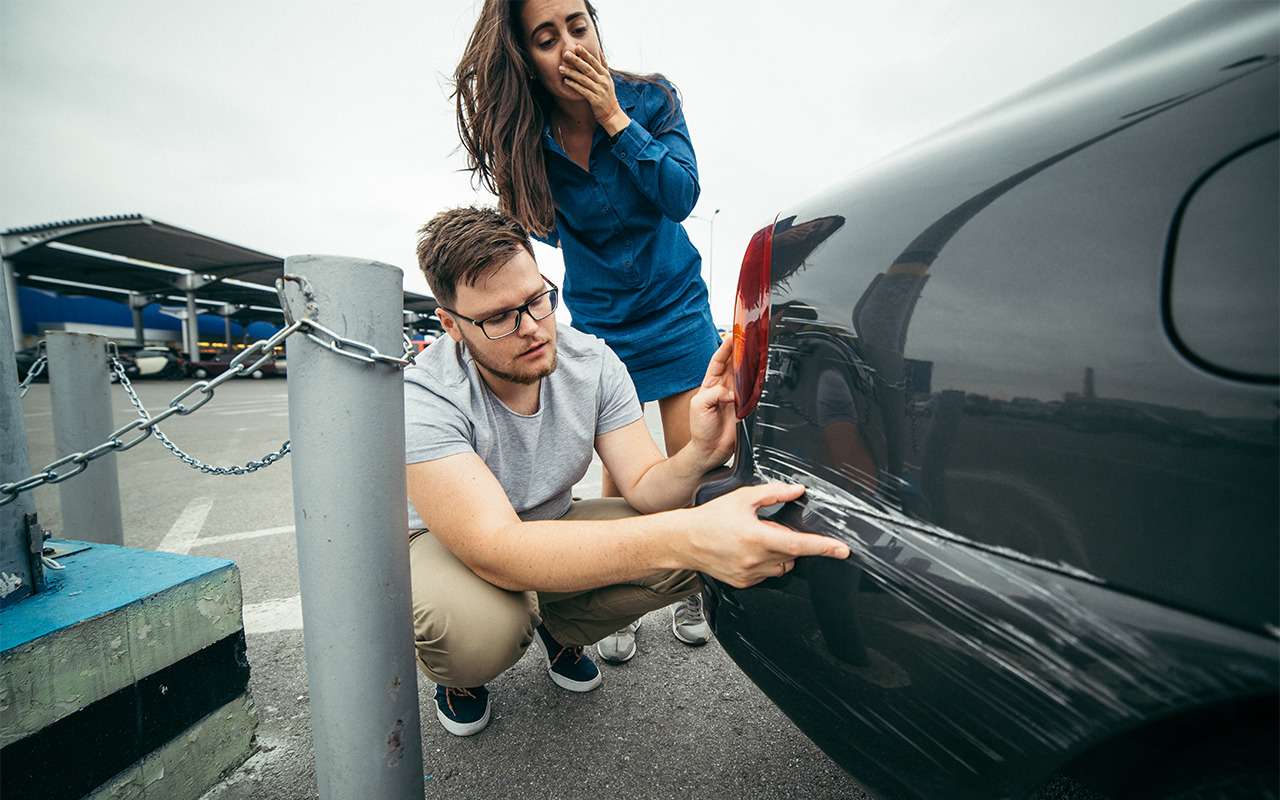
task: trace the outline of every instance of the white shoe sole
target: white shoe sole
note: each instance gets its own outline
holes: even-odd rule
[[[629,652],[624,656],[620,658],[613,658],[605,656],[597,643],[596,647],[599,657],[608,663],[617,665],[624,663],[634,658],[638,651],[637,645],[633,638],[632,646]],[[641,627],[642,618],[638,618],[632,623],[628,627],[633,634]]]
[[[698,638],[690,639],[682,635],[677,625],[675,618],[673,613],[671,626],[673,634],[678,640],[687,645],[694,646],[700,646],[706,644],[711,638],[710,632],[708,627],[708,635],[704,638]]]
[[[443,728],[450,734],[461,737],[470,736],[478,733],[486,727],[490,720],[491,705],[487,705],[484,714],[478,721],[467,723],[461,723],[450,719],[437,707],[437,717]]]
[[[559,674],[551,668],[551,657],[540,635],[535,635],[540,649],[543,653],[548,675],[557,686],[568,691],[583,693],[591,691],[601,685],[603,677],[598,673],[592,681],[576,681]]]
[[[636,643],[633,640],[631,648],[626,654],[620,657],[611,657],[604,655],[600,648],[598,643],[596,647],[599,657],[606,662],[615,665],[624,663],[634,658],[638,650]]]

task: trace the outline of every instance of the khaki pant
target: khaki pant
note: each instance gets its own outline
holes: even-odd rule
[[[411,533],[410,552],[415,640],[418,662],[427,676],[443,686],[470,687],[487,683],[520,659],[532,640],[535,626],[541,622],[556,639],[566,645],[589,645],[620,629],[652,610],[657,609],[702,590],[701,579],[692,571],[660,572],[635,582],[575,592],[514,592],[499,588],[477,576],[425,529]],[[638,513],[619,498],[575,501],[564,520],[608,520],[634,516]]]

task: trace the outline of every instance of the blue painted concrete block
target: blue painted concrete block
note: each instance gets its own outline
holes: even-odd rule
[[[65,569],[48,571],[47,589],[0,611],[0,795],[21,797],[39,781],[40,797],[80,798],[98,786],[153,782],[132,777],[150,769],[168,777],[153,787],[156,797],[198,796],[218,774],[241,763],[250,751],[256,722],[247,690],[249,669],[245,654],[239,572],[234,562],[69,540],[50,540],[64,556],[56,557]],[[96,753],[96,759],[70,774],[40,761],[68,752]],[[49,784],[49,774],[57,775],[59,783]]]
[[[127,606],[180,585],[235,567],[233,562],[223,559],[181,555],[72,540],[49,540],[60,550],[76,551],[62,560],[64,570],[46,570],[47,587],[44,591],[0,612],[0,653]]]

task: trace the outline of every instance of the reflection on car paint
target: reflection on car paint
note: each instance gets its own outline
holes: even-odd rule
[[[1134,738],[1148,727],[1220,707],[1273,713],[1277,687],[1277,448],[1280,408],[1274,388],[1228,385],[1179,358],[1163,335],[1156,289],[1170,219],[1191,182],[1227,153],[1276,129],[1277,61],[1275,8],[1200,4],[1134,44],[1128,58],[1108,53],[874,169],[845,189],[784,212],[774,228],[772,320],[764,394],[741,428],[733,482],[776,480],[805,484],[806,495],[769,515],[780,524],[842,538],[854,553],[845,564],[806,558],[790,574],[745,591],[711,583],[710,609],[726,650],[799,726],[866,785],[891,797],[1019,797],[1095,746]]]

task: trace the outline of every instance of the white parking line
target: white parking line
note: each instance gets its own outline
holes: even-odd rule
[[[288,598],[268,600],[260,603],[248,604],[243,607],[244,630],[246,634],[263,633],[286,630],[301,630],[303,626],[300,594]]]
[[[204,537],[193,543],[192,547],[202,547],[210,545],[287,533],[292,533],[296,528],[292,525],[235,533]]]
[[[157,547],[157,551],[184,554],[188,553],[203,527],[213,502],[212,497],[197,497],[190,502]]]

